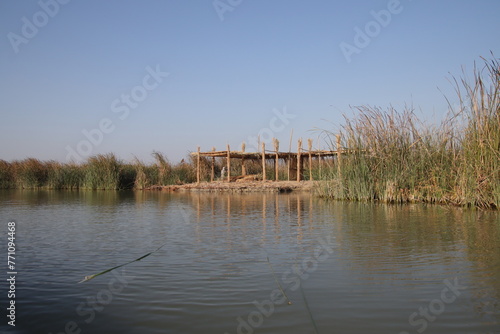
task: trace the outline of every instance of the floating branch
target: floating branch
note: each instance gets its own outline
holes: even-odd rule
[[[134,262],[139,261],[145,258],[158,251],[164,246],[166,245],[166,243],[162,245],[154,251],[146,254],[134,260],[128,262],[121,265],[116,266],[106,270],[99,273],[88,276],[85,276],[84,279],[77,283],[82,283],[90,280],[93,279],[98,276],[102,275],[111,271],[129,264]]]
[[[279,289],[288,302],[288,305],[292,305],[292,302],[291,302],[281,286],[276,276],[273,268],[269,260],[269,258],[267,255],[267,262],[269,265],[271,269],[272,274],[277,285]]]
[[[313,325],[316,334],[319,334],[319,332],[315,321],[313,317],[312,313],[310,309],[306,298],[303,289],[302,284],[300,284],[300,288],[303,299],[311,322]]]

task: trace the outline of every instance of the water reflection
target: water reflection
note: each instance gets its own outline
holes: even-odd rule
[[[500,220],[498,212],[465,210],[457,208],[431,205],[385,205],[326,201],[302,193],[279,194],[270,193],[258,194],[197,193],[81,191],[0,191],[0,214],[3,219],[17,219],[20,223],[20,244],[22,249],[24,294],[20,297],[27,313],[23,314],[26,325],[37,326],[41,318],[54,323],[46,326],[47,332],[60,332],[64,327],[65,319],[79,319],[73,310],[89,296],[95,296],[107,277],[78,286],[72,283],[97,270],[129,261],[168,242],[160,252],[128,267],[130,274],[142,277],[132,285],[85,329],[93,333],[107,323],[108,333],[129,333],[131,328],[142,328],[144,333],[163,333],[167,327],[173,332],[211,333],[236,332],[236,318],[254,310],[252,300],[264,300],[276,286],[265,259],[269,256],[280,280],[283,273],[312,254],[319,241],[330,237],[334,253],[302,284],[321,332],[382,333],[406,331],[414,334],[418,328],[410,325],[407,317],[440,296],[444,280],[456,279],[468,288],[429,328],[426,333],[451,331],[455,333],[490,332],[500,324]],[[305,313],[301,295],[289,290],[294,306],[280,308],[259,330],[276,333],[311,332],[311,325]]]
[[[393,285],[400,285],[406,288],[419,287],[443,280],[457,278],[469,286],[472,307],[479,317],[500,320],[500,220],[498,212],[469,210],[453,207],[430,205],[386,205],[363,203],[343,203],[323,201],[307,195],[299,194],[284,195],[266,194],[236,196],[228,194],[201,194],[189,196],[191,206],[196,213],[196,222],[200,224],[209,223],[215,232],[219,224],[223,224],[228,240],[233,238],[231,231],[236,226],[238,232],[258,216],[260,221],[261,245],[269,244],[271,235],[275,244],[282,242],[301,244],[307,233],[316,229],[324,233],[333,233],[336,238],[336,251],[346,267],[358,275],[361,280],[370,281],[374,284],[383,284],[383,279],[390,279]],[[206,231],[197,230],[199,242],[203,242]],[[209,239],[222,236],[208,232]],[[285,233],[286,227],[291,227],[295,233]]]

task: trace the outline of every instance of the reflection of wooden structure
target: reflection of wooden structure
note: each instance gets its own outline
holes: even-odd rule
[[[243,143],[240,151],[231,151],[229,145],[227,145],[227,150],[217,152],[215,148],[208,152],[201,152],[199,148],[191,154],[196,156],[197,164],[197,181],[199,184],[201,177],[200,157],[204,157],[211,158],[211,175],[210,180],[213,181],[215,177],[215,158],[226,158],[226,164],[227,173],[226,177],[227,181],[231,181],[231,160],[236,159],[241,159],[241,176],[247,175],[247,171],[245,163],[247,160],[262,161],[262,181],[267,180],[266,167],[269,161],[273,161],[275,174],[274,179],[278,181],[279,160],[286,161],[287,171],[287,179],[299,181],[303,180],[304,164],[308,160],[309,174],[309,180],[312,180],[312,167],[313,159],[321,159],[327,157],[337,157],[339,164],[341,153],[347,153],[341,148],[340,141],[340,136],[337,136],[337,151],[325,150],[312,150],[312,140],[308,139],[308,150],[302,149],[302,139],[298,139],[298,145],[297,152],[279,152],[279,141],[273,138],[274,150],[266,150],[265,143],[262,143],[261,152],[245,152],[245,143]]]

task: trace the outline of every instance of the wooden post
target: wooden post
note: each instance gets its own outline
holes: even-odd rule
[[[301,157],[302,143],[302,139],[299,139],[298,141],[297,160],[297,181],[301,181],[302,169],[302,161]]]
[[[211,182],[213,182],[215,177],[215,157],[212,157],[211,166]],[[214,147],[212,147],[212,152],[215,152],[216,148]]]
[[[288,155],[287,160],[287,180],[290,181],[291,167],[291,159],[290,155]]]
[[[263,181],[266,181],[266,167],[265,150],[265,144],[266,143],[262,142],[262,175]]]
[[[241,166],[242,173],[241,171],[242,176],[245,176],[246,174],[246,165],[244,156],[241,160]],[[243,142],[241,146],[241,150],[244,154],[245,152],[246,146],[244,142]]]
[[[231,167],[230,150],[230,146],[231,145],[227,144],[227,181],[230,182],[231,172]]]
[[[308,153],[309,161],[309,180],[312,180],[312,139],[309,138],[308,141],[308,147],[309,155]]]
[[[322,176],[322,168],[324,160],[322,156],[321,157],[321,153],[319,153],[318,158],[319,174],[320,180]],[[319,152],[321,152],[320,150]]]
[[[336,135],[337,153],[337,161],[338,175],[339,179],[341,177],[341,173],[342,155],[341,142],[341,138],[340,134],[338,134]]]
[[[197,184],[201,183],[200,182],[200,172],[201,174],[200,169],[200,146],[198,146],[197,149]]]
[[[275,181],[278,181],[279,179],[279,141],[275,138],[273,139],[275,152]]]

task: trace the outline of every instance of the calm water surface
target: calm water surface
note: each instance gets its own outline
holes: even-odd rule
[[[0,300],[3,313],[0,332],[7,333],[304,333],[500,333],[500,217],[498,213],[470,211],[446,207],[418,205],[396,206],[325,201],[306,194],[178,194],[144,192],[0,191],[1,247],[2,260],[0,266],[2,277]],[[8,327],[5,314],[8,300],[6,279],[7,222],[13,220],[17,223],[16,246],[16,328]],[[79,284],[84,277],[133,260],[157,249],[162,245],[161,249],[143,259]]]

